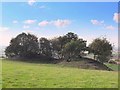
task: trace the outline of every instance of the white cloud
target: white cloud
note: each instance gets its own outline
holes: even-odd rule
[[[46,26],[51,23],[47,21],[43,21],[37,24],[40,26]]]
[[[95,20],[91,20],[91,23],[94,25],[100,25],[106,29],[109,30],[114,30],[117,29],[113,26],[111,25],[107,25],[103,22],[105,21],[100,21],[93,19]]]
[[[25,25],[24,24],[23,28],[26,29],[31,28],[29,26]]]
[[[19,22],[16,20],[13,21],[14,25],[15,24]]]
[[[59,20],[52,21],[53,24],[58,27],[64,27],[70,24],[72,22],[70,20],[66,20],[58,19]]]
[[[93,19],[95,20],[91,20],[91,23],[94,25],[100,25],[104,24],[104,21],[100,21]]]
[[[1,32],[9,30],[9,28],[7,27],[0,27],[0,32]]]
[[[28,4],[32,6],[36,1],[37,0],[28,0]]]
[[[38,8],[43,9],[47,7],[43,5]]]
[[[65,20],[61,19],[57,19],[59,20],[47,21],[43,21],[37,24],[40,26],[55,25],[53,26],[60,27],[64,27],[72,23],[71,22],[70,20],[63,19]]]
[[[116,28],[114,26],[110,25],[111,26],[106,26],[106,29],[111,30],[115,30]]]
[[[24,23],[27,24],[32,24],[36,22],[36,20],[25,20]]]
[[[117,24],[120,20],[120,13],[114,13],[113,19]]]

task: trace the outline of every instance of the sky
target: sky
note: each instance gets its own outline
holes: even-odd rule
[[[80,39],[81,38],[84,38],[82,39],[87,40],[87,44],[91,43],[95,38],[102,37],[106,37],[110,43],[115,45],[116,48],[118,45],[118,16],[120,16],[118,12],[118,3],[116,2],[36,2],[36,0],[29,0],[26,2],[2,2],[2,12],[0,12],[0,15],[2,15],[2,24],[0,27],[0,45],[9,45],[10,40],[15,37],[19,34],[23,32],[35,34],[38,37],[45,37],[49,39],[67,34],[68,32],[72,32],[78,35]]]

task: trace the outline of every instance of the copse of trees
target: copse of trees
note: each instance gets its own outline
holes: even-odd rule
[[[106,39],[106,38],[101,39],[99,38],[95,39],[89,46],[90,47],[86,47],[86,41],[82,39],[78,38],[78,35],[71,32],[70,32],[65,35],[57,37],[58,38],[54,38],[50,40],[46,39],[48,38],[43,38],[43,37],[38,40],[38,39],[35,35],[31,34],[22,33],[18,35],[18,36],[14,38],[10,41],[10,45],[6,48],[5,53],[7,57],[12,57],[16,56],[23,57],[31,57],[35,58],[36,56],[43,55],[47,57],[49,57],[61,59],[69,61],[79,58],[81,58],[83,55],[84,51],[89,51],[89,52],[94,54],[95,59],[101,62],[108,61],[110,59],[112,52],[112,46]]]

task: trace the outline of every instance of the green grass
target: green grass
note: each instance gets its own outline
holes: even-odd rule
[[[105,65],[106,65],[110,68],[115,71],[118,71],[118,65],[116,64],[105,63]]]
[[[2,89],[2,60],[0,60],[0,90]]]
[[[118,73],[116,72],[109,71],[91,70],[80,69],[76,68],[68,67],[62,67],[56,64],[44,64],[28,63],[24,62],[16,61],[3,60],[2,63],[2,80],[3,82],[2,87],[5,88],[117,88],[118,86]]]

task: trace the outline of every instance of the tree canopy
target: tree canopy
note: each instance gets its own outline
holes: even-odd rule
[[[89,46],[90,50],[90,52],[94,54],[94,59],[95,57],[98,61],[103,62],[108,61],[110,58],[112,54],[112,44],[111,46],[110,42],[108,42],[106,38],[101,38],[103,39],[97,38],[94,40],[93,41]]]
[[[86,41],[82,40],[84,39],[79,39],[77,40],[72,40],[66,44],[65,45],[63,51],[63,53],[66,59],[70,61],[72,59],[78,58],[78,56],[83,56],[81,55],[82,51],[85,51],[86,47]]]
[[[20,55],[18,56],[27,57],[32,57],[38,53],[38,48],[39,50],[38,43],[38,38],[34,35],[27,33],[29,34],[23,33],[21,34],[20,34],[15,38],[14,38],[10,41],[10,45],[6,48],[6,51],[5,49],[6,56],[10,57]]]
[[[40,53],[47,56],[52,56],[52,52],[51,49],[52,49],[50,41],[45,38],[40,38],[39,43],[40,49]]]
[[[100,39],[101,38],[96,38],[87,48],[86,43],[88,41],[83,40],[82,38],[78,38],[78,35],[71,32],[68,32],[66,35],[60,36],[59,37],[48,40],[47,38],[41,37],[38,41],[38,39],[35,35],[28,33],[29,34],[23,33],[22,33],[18,35],[14,38],[11,39],[10,44],[7,48],[6,47],[5,53],[7,57],[12,57],[16,56],[25,57],[34,57],[38,55],[43,55],[47,57],[57,58],[59,59],[63,59],[69,61],[71,61],[73,59],[79,58],[83,56],[84,51],[90,51],[90,53],[93,53],[95,57],[95,59],[101,62],[108,61],[110,59],[112,52],[112,45],[108,42],[106,38]]]

